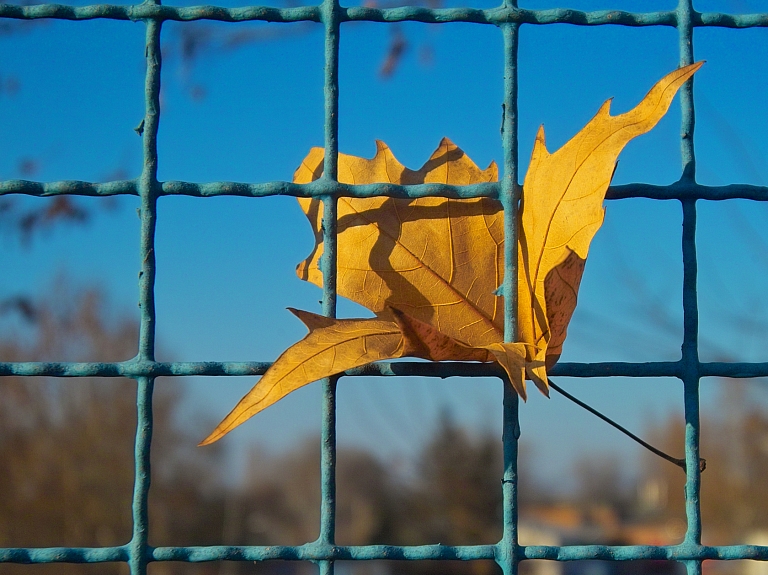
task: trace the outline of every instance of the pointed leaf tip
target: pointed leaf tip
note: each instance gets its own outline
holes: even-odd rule
[[[335,320],[322,315],[290,307],[286,308],[296,317],[311,331],[317,328],[328,327],[334,324]]]
[[[217,441],[224,435],[222,433],[218,433],[214,431],[207,437],[204,440],[197,444],[197,447],[203,447],[211,444]]]

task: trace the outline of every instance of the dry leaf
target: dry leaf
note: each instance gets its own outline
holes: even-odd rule
[[[473,346],[501,341],[503,334],[503,308],[501,300],[492,293],[501,283],[503,268],[503,217],[499,202],[486,198],[459,201],[436,198],[405,200],[377,197],[368,199],[338,198],[338,237],[337,292],[377,313],[389,306],[431,325],[447,335]],[[498,180],[496,164],[482,171],[455,145],[445,138],[422,170],[413,171],[402,166],[383,142],[377,142],[377,155],[371,160],[339,154],[339,175],[340,182],[358,184],[387,181],[404,184],[435,183],[466,184]],[[318,200],[300,199],[300,204],[309,217],[314,228],[317,245],[308,259],[298,266],[299,277],[322,287],[322,275],[318,267],[322,249],[321,212]],[[314,147],[294,176],[294,182],[305,183],[319,176],[323,160],[323,149]]]
[[[577,292],[591,240],[603,221],[604,211],[602,204],[613,174],[619,153],[630,140],[652,129],[667,111],[677,91],[704,63],[700,62],[674,71],[660,80],[634,109],[617,116],[610,116],[610,100],[605,102],[591,121],[575,136],[555,153],[551,154],[546,149],[543,127],[539,129],[525,181],[521,213],[519,261],[518,316],[519,339],[534,345],[541,361],[543,349],[555,361],[560,354],[568,323],[575,307]],[[545,366],[541,365],[527,371],[540,390],[548,393]],[[558,304],[558,309],[548,311],[547,301]]]
[[[488,198],[457,200],[430,197],[411,200],[385,198],[338,198],[337,292],[377,313],[377,318],[338,320],[292,310],[309,327],[309,335],[283,353],[266,374],[202,444],[211,443],[259,411],[305,384],[378,360],[411,356],[434,360],[496,361],[506,372],[517,392],[526,398],[525,375],[548,395],[546,372],[558,359],[575,304],[589,244],[604,218],[602,203],[620,151],[631,139],[652,129],[666,112],[677,90],[700,67],[700,63],[677,70],[660,80],[633,111],[610,117],[608,100],[582,130],[553,155],[546,150],[543,128],[539,130],[525,182],[520,214],[518,301],[518,342],[503,342],[503,300],[495,294],[503,279],[503,213],[499,202]],[[377,154],[370,160],[339,153],[338,181],[349,184],[388,182],[399,184],[442,183],[462,185],[498,180],[496,164],[482,171],[453,143],[445,139],[422,169],[413,172],[399,163],[386,145],[377,141]],[[313,226],[317,245],[310,256],[296,268],[300,278],[322,286],[319,262],[323,247],[320,200],[298,200]],[[293,176],[296,183],[307,183],[322,176],[324,149],[314,147]]]
[[[420,357],[434,361],[450,360],[459,361],[492,361],[494,356],[488,351],[471,347],[451,339],[430,326],[393,309],[386,310],[382,317],[366,319],[332,319],[306,311],[289,308],[309,328],[309,334],[284,352],[259,381],[241,400],[235,408],[200,445],[211,444],[257,413],[296,389],[311,382],[380,360],[407,357]]]
[[[257,413],[296,389],[307,383],[374,361],[402,356],[403,339],[397,324],[391,321],[367,319],[334,320],[305,311],[290,309],[309,328],[309,335],[286,350],[234,409],[200,445],[206,445],[215,441]]]

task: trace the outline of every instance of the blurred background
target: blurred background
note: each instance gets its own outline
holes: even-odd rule
[[[345,378],[338,385],[338,544],[493,544],[501,538],[501,382],[489,379]],[[194,447],[255,383],[254,378],[160,378],[156,383],[150,538],[151,545],[302,544],[318,536],[320,385],[312,384],[287,397],[209,448]],[[162,110],[159,140],[160,180],[257,182],[289,179],[311,146],[322,145],[322,27],[315,24],[166,23],[163,28]],[[295,266],[312,248],[310,228],[293,198],[160,198],[156,244],[158,360],[271,361],[305,332],[285,306],[319,312],[320,290],[295,278]],[[144,24],[100,20],[84,22],[2,20],[0,29],[0,179],[111,181],[138,177],[141,170],[141,140],[134,131],[143,117]],[[1,196],[0,209],[0,361],[122,361],[137,352],[138,200],[131,197],[99,198]],[[135,382],[103,379],[2,378],[0,393],[0,547],[123,545],[131,535]],[[340,151],[370,158],[380,138],[408,168],[419,168],[446,135],[483,168],[501,157],[502,37],[494,26],[348,23],[342,27],[340,82]],[[549,400],[534,393],[521,411],[521,543],[526,544],[670,544],[681,541],[685,529],[683,473],[556,394]],[[605,224],[593,243],[562,361],[662,361],[679,359],[682,328],[679,203],[636,199],[608,202]],[[544,123],[550,151],[560,147],[589,120],[604,100],[613,97],[614,114],[631,109],[657,80],[678,65],[677,32],[672,28],[579,27],[523,26],[520,45],[520,164],[523,178],[538,125]],[[698,182],[713,185],[768,182],[767,30],[696,29],[695,58],[708,60],[696,77]],[[768,213],[762,203],[698,202],[700,353],[703,361],[765,361],[768,275]],[[702,453],[708,463],[701,487],[705,544],[768,543],[768,388],[763,380],[702,380]],[[558,379],[558,384],[672,455],[683,455],[682,383],[674,379]],[[613,182],[673,183],[680,175],[678,103],[654,130],[628,145]],[[340,575],[489,575],[499,570],[491,562],[338,563]],[[683,566],[669,562],[524,562],[523,570],[544,575],[608,575],[615,573],[680,573]],[[304,575],[313,565],[278,563],[150,564],[150,573]],[[568,8],[646,11],[675,9],[675,0],[569,0]],[[128,573],[125,564],[22,566],[2,564],[3,573]],[[766,8],[758,0],[695,0],[699,11],[757,12]],[[705,571],[760,575],[762,563],[704,563]],[[369,311],[340,301],[340,317],[368,317]],[[555,0],[520,0],[521,7],[544,8],[562,5]],[[427,6],[458,6],[456,0],[425,0]],[[464,5],[489,8],[491,2],[471,0]]]

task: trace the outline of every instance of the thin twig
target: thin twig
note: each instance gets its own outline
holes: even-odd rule
[[[556,391],[571,401],[590,412],[626,435],[656,455],[678,466],[684,471],[686,471],[686,466],[685,459],[676,458],[656,448],[640,438],[625,428],[582,401],[573,396],[557,385],[549,378],[549,386]],[[699,469],[703,472],[706,467],[706,460],[700,457],[699,464]]]

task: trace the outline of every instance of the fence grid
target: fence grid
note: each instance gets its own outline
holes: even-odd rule
[[[518,542],[517,499],[518,397],[509,385],[504,385],[503,418],[503,538],[496,545],[344,546],[335,545],[335,400],[337,376],[323,381],[321,456],[321,524],[319,540],[297,546],[229,546],[151,547],[148,542],[148,510],[153,385],[156,377],[196,375],[227,376],[264,374],[269,362],[155,362],[155,263],[154,244],[158,197],[180,195],[207,197],[225,195],[255,197],[278,195],[319,198],[323,201],[324,259],[323,313],[332,318],[336,311],[336,198],[382,195],[401,198],[436,196],[456,198],[493,197],[502,201],[505,217],[505,294],[516,294],[516,213],[521,190],[518,180],[517,81],[519,26],[565,23],[570,25],[669,26],[678,28],[680,66],[694,62],[693,35],[696,27],[750,28],[768,26],[768,14],[697,13],[691,0],[680,0],[675,11],[642,13],[608,10],[589,12],[568,9],[526,10],[509,0],[492,9],[403,7],[394,8],[342,7],[337,0],[323,0],[321,5],[286,8],[255,6],[228,8],[213,6],[171,7],[154,0],[146,0],[143,4],[126,6],[103,4],[76,6],[56,4],[22,5],[0,4],[0,18],[80,20],[103,19],[142,21],[146,24],[146,69],[142,175],[136,180],[99,183],[64,181],[46,183],[18,180],[0,181],[0,194],[105,196],[138,195],[141,203],[139,304],[140,308],[139,354],[131,361],[106,363],[0,362],[0,376],[123,377],[138,381],[132,540],[123,546],[91,548],[0,548],[0,563],[77,563],[128,562],[132,575],[145,575],[149,561],[229,561],[300,560],[317,562],[321,575],[333,575],[335,560],[495,560],[506,575],[515,575],[521,560],[671,560],[684,562],[688,575],[701,575],[703,560],[768,559],[768,547],[751,545],[705,546],[701,544],[699,445],[699,384],[701,377],[768,377],[768,363],[700,363],[698,353],[696,200],[746,199],[768,201],[768,187],[749,185],[703,186],[695,182],[693,79],[680,89],[682,174],[680,180],[666,187],[639,183],[610,187],[607,199],[640,197],[681,202],[682,230],[684,336],[681,359],[675,362],[560,363],[551,370],[552,376],[595,377],[676,377],[684,383],[687,531],[682,544],[668,546],[646,545],[521,546]],[[504,39],[504,68],[503,173],[499,183],[454,186],[434,184],[407,186],[389,184],[347,185],[337,183],[338,135],[338,70],[340,26],[350,21],[447,23],[465,22],[498,26]],[[160,114],[161,28],[166,20],[187,22],[196,20],[288,22],[309,21],[323,24],[325,57],[324,80],[324,176],[309,184],[157,181],[157,138]],[[493,365],[466,363],[435,364],[382,362],[346,372],[343,376],[503,376]],[[505,298],[505,340],[516,339],[515,296]]]

